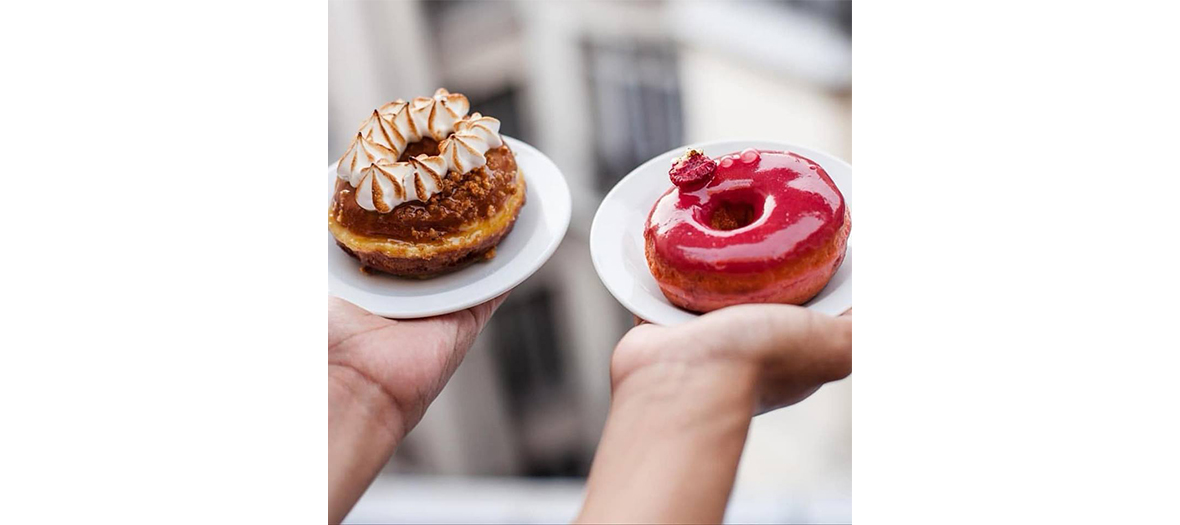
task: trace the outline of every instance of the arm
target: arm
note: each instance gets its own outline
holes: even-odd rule
[[[848,376],[851,364],[851,319],[822,316],[798,307],[777,306],[743,306],[722,310],[676,329],[642,325],[622,339],[612,359],[612,406],[587,485],[587,498],[578,522],[721,522],[728,501],[752,414],[801,401],[825,382]]]
[[[340,523],[391,456],[402,439],[418,422],[454,372],[479,333],[505,295],[470,309],[438,317],[408,321],[390,320],[373,315],[341,299],[330,297],[328,354],[329,364],[329,451],[329,522]]]
[[[580,522],[720,522],[729,496],[754,407],[749,370],[721,366],[714,370],[692,372],[676,367],[662,367],[637,373],[615,387],[610,413],[588,483],[588,494]]]
[[[404,435],[398,411],[378,386],[361,377],[351,368],[329,365],[329,415],[328,428],[329,460],[329,523],[339,523],[363,493],[392,455]]]

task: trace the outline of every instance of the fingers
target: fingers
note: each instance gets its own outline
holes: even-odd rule
[[[773,356],[810,363],[815,378],[825,381],[833,381],[846,377],[851,373],[852,353],[852,321],[850,316],[833,317],[800,308],[790,312],[783,309],[776,309],[768,314],[772,319],[772,326],[767,332],[765,349]]]
[[[690,341],[708,345],[715,349],[725,349],[754,355],[773,363],[767,364],[789,363],[794,367],[807,367],[817,378],[827,381],[841,379],[851,373],[852,322],[850,316],[833,317],[817,313],[801,307],[785,305],[741,305],[716,311],[685,325],[680,334],[686,343]]]
[[[820,360],[828,366],[824,369],[827,373],[825,379],[831,381],[843,379],[852,373],[852,321],[851,310],[837,318],[830,318],[817,314],[818,317],[829,319],[829,325],[825,330],[827,344],[818,351],[824,352]]]
[[[454,327],[454,349],[465,352],[489,321],[493,314],[505,300],[510,292],[501,295],[486,302],[462,311],[456,312],[432,319]]]
[[[477,325],[476,329],[477,333],[490,319],[493,314],[506,299],[510,292],[509,291],[491,300],[471,308],[470,310],[475,319]]]
[[[389,324],[393,322],[375,315],[341,298],[329,296],[328,315],[329,350],[340,342],[355,334],[366,332]]]

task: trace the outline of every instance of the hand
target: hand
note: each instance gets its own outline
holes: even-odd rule
[[[329,518],[334,524],[341,520],[389,458],[402,439],[421,419],[430,403],[437,397],[494,311],[505,300],[506,294],[481,305],[447,315],[415,320],[391,320],[374,315],[344,300],[334,297],[329,298],[328,358],[329,364]]]
[[[429,404],[435,399],[454,372],[479,333],[505,298],[506,294],[490,301],[452,314],[415,320],[393,320],[374,315],[340,298],[329,297],[329,383],[344,389],[378,388],[391,408],[393,417],[385,420],[389,424],[391,433],[400,439],[420,420]]]
[[[718,523],[722,520],[752,415],[802,401],[825,383],[846,377],[851,371],[851,315],[831,318],[800,307],[781,305],[740,305],[712,312],[684,325],[669,328],[645,324],[635,327],[618,343],[611,362],[612,396],[610,414],[587,482],[587,498],[578,522],[634,522]]]
[[[825,316],[797,305],[737,305],[712,312],[682,326],[664,327],[644,323],[632,329],[619,343],[612,358],[611,370],[612,384],[616,387],[633,375],[653,375],[671,368],[681,367],[694,373],[708,373],[713,369],[725,368],[734,378],[745,377],[753,382],[756,412],[761,413],[802,401],[825,383],[845,378],[851,373],[851,347],[852,333],[851,308],[839,317]]]

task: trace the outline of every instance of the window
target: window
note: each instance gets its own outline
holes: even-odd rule
[[[588,41],[584,47],[593,101],[595,131],[596,185],[605,193],[620,179],[643,162],[683,143],[682,105],[675,49],[670,43],[611,42]]]

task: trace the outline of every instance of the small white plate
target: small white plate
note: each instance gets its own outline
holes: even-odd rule
[[[692,320],[699,315],[672,305],[664,296],[650,273],[645,257],[643,231],[648,216],[657,199],[672,186],[668,176],[672,159],[681,155],[689,147],[703,150],[705,154],[714,157],[750,148],[795,152],[814,161],[824,168],[840,190],[848,207],[852,207],[852,167],[847,162],[821,151],[786,143],[746,140],[728,140],[679,147],[654,158],[638,167],[617,183],[598,208],[591,228],[590,245],[593,264],[600,278],[612,295],[625,307],[638,317],[658,325],[675,325]],[[850,236],[845,259],[841,267],[820,294],[803,306],[826,314],[838,315],[852,306],[852,252]]]
[[[342,251],[331,234],[327,233],[329,265],[329,293],[349,301],[375,314],[392,318],[419,318],[455,312],[484,302],[507,292],[530,276],[548,260],[564,237],[571,217],[571,200],[569,188],[560,170],[549,158],[534,148],[516,139],[505,137],[527,182],[526,200],[513,229],[497,246],[495,257],[489,261],[475,263],[455,272],[424,280],[400,278],[380,273],[368,274],[361,271],[359,262]],[[330,187],[334,188],[337,167],[333,164],[329,169]]]

